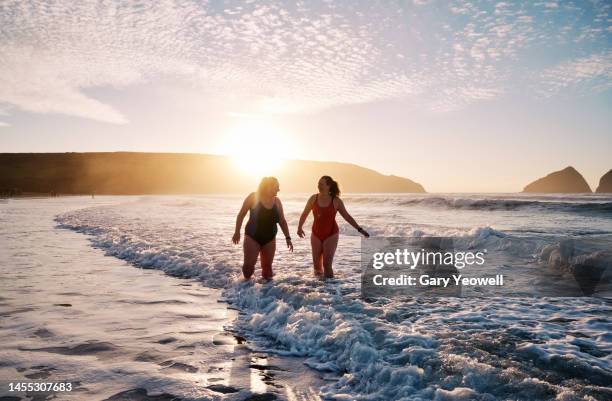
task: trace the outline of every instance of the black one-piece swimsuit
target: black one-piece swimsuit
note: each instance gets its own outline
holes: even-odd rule
[[[254,207],[250,209],[250,216],[245,228],[245,234],[251,237],[262,247],[275,238],[278,230],[276,225],[279,221],[279,215],[276,203],[269,209],[264,206],[259,200]]]

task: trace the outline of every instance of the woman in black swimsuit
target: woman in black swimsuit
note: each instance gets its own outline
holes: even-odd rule
[[[233,244],[238,244],[240,240],[240,232],[243,220],[249,210],[250,216],[245,228],[245,237],[243,245],[244,253],[244,263],[242,269],[245,279],[249,279],[253,275],[258,256],[261,255],[262,278],[272,279],[272,264],[276,248],[275,238],[277,231],[277,223],[281,226],[289,250],[293,252],[293,247],[284,215],[281,200],[276,196],[279,191],[279,183],[275,177],[264,177],[259,184],[258,191],[249,194],[243,203],[242,207],[237,216],[235,230],[232,240]]]

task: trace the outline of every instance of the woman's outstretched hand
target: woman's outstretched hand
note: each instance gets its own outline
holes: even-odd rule
[[[234,244],[238,244],[240,241],[240,233],[236,231],[232,237],[232,241]]]
[[[362,228],[360,227],[358,230],[364,237],[369,238],[370,236],[370,234]]]
[[[287,246],[291,253],[292,251],[293,253],[293,246],[292,242],[290,238],[287,238],[286,240]]]
[[[301,228],[302,227],[298,228],[297,234],[300,238],[304,238],[305,237],[305,233],[303,229]]]

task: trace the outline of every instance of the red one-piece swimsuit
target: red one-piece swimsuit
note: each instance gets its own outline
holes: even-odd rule
[[[339,228],[335,218],[336,212],[333,202],[333,197],[328,206],[324,207],[321,207],[318,202],[318,193],[312,208],[314,219],[312,227],[312,233],[322,242],[329,237],[339,232]]]

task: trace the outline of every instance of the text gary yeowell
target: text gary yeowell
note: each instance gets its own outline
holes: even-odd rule
[[[434,277],[424,274],[420,275],[418,278],[404,274],[397,277],[385,277],[382,275],[375,275],[373,278],[373,283],[378,286],[414,286],[418,285],[429,286],[442,286],[446,288],[450,285],[452,280],[453,284],[457,286],[461,285],[472,286],[503,286],[503,275],[499,274],[494,277],[464,277],[460,274],[453,274],[452,277]]]

